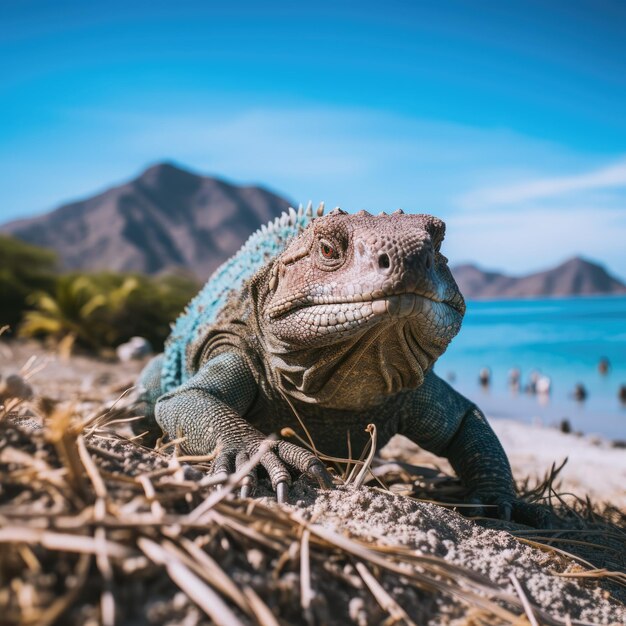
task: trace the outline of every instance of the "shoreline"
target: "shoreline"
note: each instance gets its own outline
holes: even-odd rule
[[[563,490],[574,493],[581,498],[588,494],[592,499],[608,502],[621,509],[626,511],[626,455],[623,449],[614,446],[612,442],[598,437],[563,433],[556,428],[542,426],[523,424],[513,420],[493,418],[489,421],[506,451],[516,477],[525,476],[534,477],[540,480],[550,469],[552,463],[560,464],[564,459],[568,460],[558,476]]]
[[[599,439],[619,445],[626,441],[626,405],[620,404],[617,397],[598,396],[582,401],[578,401],[568,395],[554,393],[545,396],[493,386],[485,389],[478,385],[472,386],[465,381],[459,384],[447,382],[457,391],[476,404],[491,419],[517,421],[526,425],[558,429],[563,421],[568,421],[573,435]],[[443,372],[437,372],[440,377]]]
[[[569,459],[560,475],[563,491],[572,491],[582,498],[586,495],[600,501],[608,501],[626,511],[626,453],[607,438],[591,435],[563,434],[556,426],[528,424],[530,417],[519,412],[517,418],[498,417],[486,407],[486,415],[507,453],[516,479],[541,480],[555,462],[558,466],[565,458]],[[116,396],[135,383],[145,361],[121,363],[80,355],[64,360],[40,344],[30,341],[0,341],[0,376],[15,373],[35,354],[42,363],[48,363],[31,380],[37,394],[49,398],[63,400],[80,398],[95,405],[114,390]],[[424,451],[404,437],[396,436],[381,452],[381,456],[418,464],[426,463],[438,465],[447,471],[453,472],[446,460]]]

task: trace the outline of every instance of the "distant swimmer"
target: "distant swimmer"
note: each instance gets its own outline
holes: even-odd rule
[[[586,389],[582,383],[577,383],[574,388],[573,395],[574,399],[581,402],[587,399],[588,394]]]
[[[604,357],[603,357],[599,360],[598,365],[598,370],[601,375],[605,375],[609,372],[610,366],[610,362],[608,358]]]
[[[521,372],[519,368],[512,368],[508,374],[508,383],[511,390],[516,392],[519,391],[521,383]]]
[[[621,384],[618,394],[619,399],[624,406],[626,406],[626,384],[622,385]]]
[[[537,383],[542,375],[537,371],[535,370],[530,373],[528,385],[527,383],[526,388],[526,393],[533,394],[537,393]]]
[[[535,387],[537,394],[542,395],[549,395],[551,391],[551,381],[550,377],[541,375],[537,380]]]
[[[491,375],[490,368],[485,367],[480,370],[479,375],[479,383],[483,388],[489,387],[490,383]]]

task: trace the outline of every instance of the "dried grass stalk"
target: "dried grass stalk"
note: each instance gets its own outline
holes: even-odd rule
[[[246,626],[211,587],[207,585],[170,552],[166,551],[158,544],[146,538],[141,538],[137,541],[139,546],[150,559],[156,563],[165,567],[169,575],[178,587],[183,591],[215,622],[224,626]]]
[[[320,596],[329,578],[354,596],[373,598],[393,622],[411,624],[416,620],[389,592],[388,582],[413,588],[421,594],[440,594],[465,607],[475,623],[490,626],[526,623],[552,625],[568,623],[569,618],[557,619],[532,604],[516,578],[511,579],[517,595],[462,566],[400,546],[387,546],[348,537],[287,510],[236,500],[236,488],[272,442],[268,442],[235,476],[187,480],[181,464],[186,460],[147,450],[110,430],[111,423],[128,421],[118,410],[97,411],[88,419],[68,407],[55,410],[45,422],[45,431],[25,434],[5,420],[0,422],[0,469],[8,468],[5,482],[20,495],[10,504],[0,502],[0,574],[7,556],[21,564],[19,600],[11,604],[11,618],[18,614],[20,624],[52,624],[76,606],[90,602],[80,596],[88,581],[99,597],[99,620],[106,625],[119,621],[125,610],[119,599],[124,591],[113,582],[153,577],[179,589],[214,622],[227,625],[254,624],[277,626],[279,617],[298,611],[292,600],[300,591],[301,608],[295,620],[319,621]],[[557,532],[519,530],[519,540],[554,554],[573,555],[551,544],[605,555],[608,564],[626,535],[582,501],[567,510],[553,491],[560,468],[554,467],[541,486],[528,489],[528,499],[542,499],[545,493],[574,520],[572,528]],[[347,482],[362,485],[369,474],[404,487],[427,501],[437,500],[454,507],[462,496],[461,485],[438,470],[397,463],[378,464],[374,456],[376,431],[371,429],[371,444],[358,461],[348,459]],[[51,562],[73,572],[74,583],[54,599],[25,580],[51,570]],[[625,585],[626,576],[618,567],[596,566],[589,559],[577,557],[584,568],[559,575],[591,581],[602,579]],[[233,572],[243,573],[257,584],[239,583]],[[208,458],[187,457],[186,461],[205,462]],[[18,443],[5,446],[8,436]],[[286,590],[279,585],[291,580]],[[338,464],[346,460],[329,459]]]

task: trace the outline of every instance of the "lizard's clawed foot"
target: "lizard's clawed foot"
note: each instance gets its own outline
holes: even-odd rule
[[[517,522],[536,528],[551,529],[558,526],[559,519],[548,506],[534,503],[530,503],[520,500],[516,500],[513,505],[513,514],[512,519]]]
[[[470,517],[494,517],[506,521],[510,521],[538,528],[551,528],[555,526],[556,517],[546,505],[528,503],[517,498],[513,495],[498,496],[482,494],[478,492],[467,498],[467,503],[475,505],[468,509],[464,509],[463,513]]]
[[[290,470],[305,474],[314,479],[321,488],[329,489],[333,487],[332,478],[321,461],[312,453],[294,444],[284,441],[277,441],[269,444],[269,448],[262,455],[259,463],[267,472],[279,503],[283,503],[287,501],[292,480]],[[266,440],[256,437],[253,441],[243,442],[240,447],[223,449],[215,460],[213,467],[213,474],[229,474],[241,470],[259,450]],[[240,497],[245,498],[253,496],[257,485],[257,471],[254,467],[244,479],[240,492]]]

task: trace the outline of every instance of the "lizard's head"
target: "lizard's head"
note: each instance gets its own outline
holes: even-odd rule
[[[355,400],[370,404],[380,397],[420,386],[426,371],[443,352],[460,327],[465,308],[464,301],[440,251],[445,229],[443,221],[428,215],[411,215],[402,213],[371,215],[365,211],[352,215],[337,209],[325,216],[316,218],[287,248],[276,260],[268,277],[268,293],[263,305],[264,335],[276,366],[283,378],[285,390],[302,400],[340,407],[354,405]],[[352,391],[359,380],[368,382],[359,385],[359,394]]]

